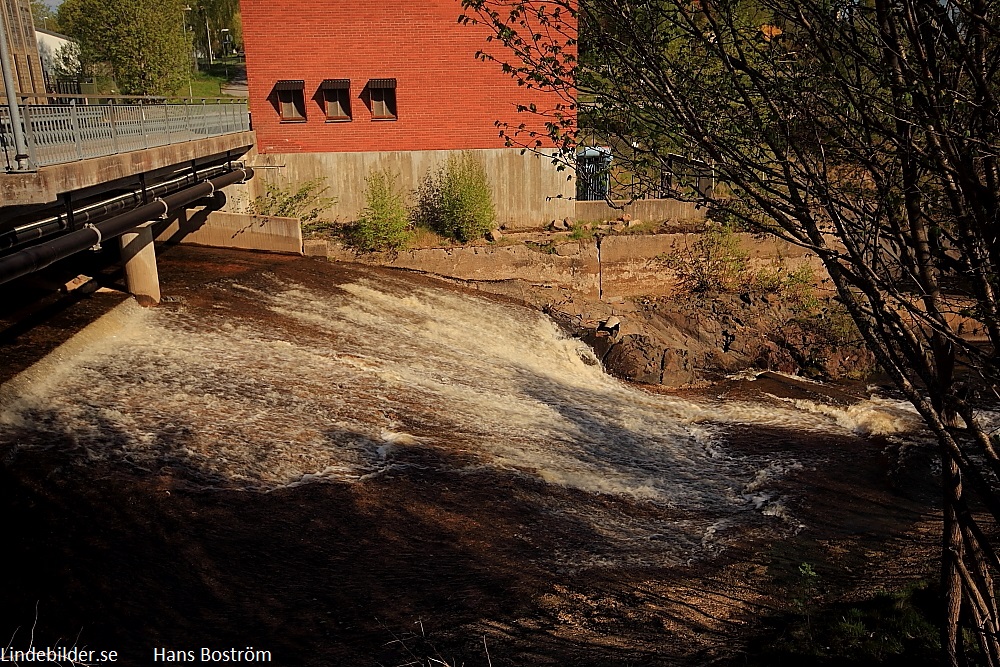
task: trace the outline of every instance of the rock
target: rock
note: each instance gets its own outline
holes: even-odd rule
[[[623,232],[626,228],[624,223],[620,222],[616,222],[611,226],[611,230],[616,233]]]
[[[773,370],[789,374],[796,374],[799,370],[799,366],[788,350],[782,348],[772,341],[763,341],[753,365],[757,368],[768,370]]]
[[[303,241],[303,254],[307,256],[315,256],[328,257],[329,245],[327,241],[322,239],[309,239]]]
[[[673,348],[663,348],[662,353],[659,383],[668,386],[679,386],[692,383],[697,379],[696,370],[691,366],[689,353],[687,349]]]
[[[572,217],[568,217],[563,219],[563,228],[566,230],[572,230],[575,225],[575,221]]]
[[[623,223],[628,223],[632,221],[632,217],[629,213],[624,213],[617,219]]]
[[[631,219],[625,222],[626,226],[630,228],[637,226],[641,224],[641,221],[636,219]]]
[[[612,346],[604,360],[605,367],[607,371],[618,377],[631,381],[649,384],[659,384],[661,377],[662,349],[646,336],[636,335],[627,335],[619,342]]]
[[[553,220],[549,226],[551,230],[556,231],[564,231],[567,229],[566,224],[563,220]]]
[[[487,232],[485,236],[487,240],[494,243],[498,242],[503,239],[503,234],[500,229],[494,229]]]
[[[615,316],[611,316],[600,322],[598,327],[598,331],[607,331],[613,336],[617,335],[621,325],[621,322],[619,318]]]

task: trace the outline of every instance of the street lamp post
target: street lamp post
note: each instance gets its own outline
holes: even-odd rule
[[[225,77],[228,82],[228,59],[227,61],[228,52],[229,28],[223,28],[219,30],[222,35],[220,39],[222,52],[222,58],[225,65]]]
[[[16,89],[10,64],[10,54],[8,46],[6,28],[3,10],[0,10],[0,70],[2,70],[3,85],[9,112],[9,120],[11,124],[15,142],[15,158],[17,171],[27,171],[30,167],[27,143],[24,133],[18,101],[18,93]]]
[[[211,41],[211,35],[208,16],[205,20],[206,26],[207,52],[208,50],[209,65],[214,64],[214,60]]]
[[[187,13],[193,10],[188,4],[182,8],[182,27],[185,40],[187,40],[187,21],[186,23]],[[189,98],[193,99],[193,95],[192,72],[190,67],[188,69]],[[194,69],[197,70],[197,58],[194,51],[193,40],[192,43],[192,52]]]

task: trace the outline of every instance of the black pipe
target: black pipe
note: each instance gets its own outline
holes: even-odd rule
[[[17,227],[7,232],[0,233],[0,251],[5,251],[30,242],[106,218],[116,213],[148,202],[144,191],[133,191],[103,201],[91,204],[44,219]],[[158,197],[178,191],[188,185],[229,170],[223,165],[203,170],[200,175],[187,173],[182,176],[159,183],[144,190],[150,195]]]
[[[237,182],[244,182],[253,177],[253,170],[249,168],[235,170],[224,175],[154,201],[126,213],[17,252],[11,255],[0,258],[0,284],[7,282],[45,268],[60,260],[126,233],[141,224],[158,218],[174,210],[211,195],[217,190]]]

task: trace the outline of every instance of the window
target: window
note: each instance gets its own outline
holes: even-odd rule
[[[323,102],[327,121],[333,122],[351,120],[350,95],[350,79],[328,79],[323,81],[320,87],[322,92]]]
[[[396,79],[371,79],[368,84],[371,106],[372,116],[373,120],[396,120],[397,116],[396,99]]]
[[[281,122],[304,122],[306,118],[303,91],[305,82],[301,80],[283,80],[276,83],[274,88],[277,100],[277,108]]]

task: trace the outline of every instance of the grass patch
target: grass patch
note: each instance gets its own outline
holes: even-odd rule
[[[897,665],[901,667],[927,667],[940,664],[939,633],[937,623],[938,594],[928,583],[915,584],[894,592],[881,592],[862,602],[824,607],[818,606],[813,588],[819,576],[811,567],[800,574],[801,583],[792,593],[798,612],[790,617],[776,620],[781,627],[776,637],[770,637],[754,650],[746,663],[750,667],[761,667],[779,664],[810,666],[844,665],[854,667],[865,665]]]
[[[414,228],[409,247],[420,248],[452,247],[456,245],[456,241],[440,234],[429,228],[419,226]]]
[[[529,241],[524,241],[525,246],[532,250],[545,254],[555,254],[556,250],[556,246],[554,241],[541,242]]]
[[[206,63],[199,64],[198,72],[191,72],[190,89],[186,80],[175,92],[175,96],[186,97],[190,96],[197,98],[233,97],[222,93],[222,87],[246,67],[242,64],[217,62],[210,65]]]

